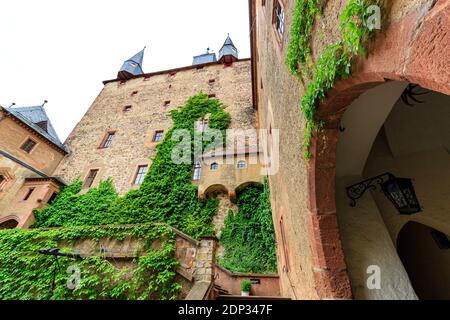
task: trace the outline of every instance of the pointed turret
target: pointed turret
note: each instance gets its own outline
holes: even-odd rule
[[[129,59],[125,61],[118,74],[118,79],[123,80],[127,80],[136,76],[141,75],[144,73],[142,69],[143,58],[144,56],[145,46],[144,49],[139,52]]]
[[[229,64],[238,60],[238,51],[236,47],[234,45],[228,33],[228,35],[222,48],[220,49],[219,54],[219,62]]]

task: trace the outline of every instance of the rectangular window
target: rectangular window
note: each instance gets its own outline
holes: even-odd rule
[[[210,79],[209,82],[209,84],[214,84],[215,83],[215,79]]]
[[[58,195],[58,193],[57,192],[53,192],[53,193],[47,202],[47,204],[51,205],[55,200]]]
[[[23,197],[23,201],[27,201],[31,196],[33,192],[35,189],[36,188],[32,188],[28,189],[28,190],[24,198]]]
[[[167,100],[169,101],[165,101],[164,104],[165,107],[169,107],[171,103],[171,101]]]
[[[275,2],[275,6],[273,15],[274,15],[273,19],[274,26],[281,40],[282,39],[283,39],[284,34],[285,22],[285,15],[284,10],[279,1],[280,0],[276,0]]]
[[[162,141],[164,132],[163,130],[160,130],[156,131],[153,138],[153,142],[158,142]]]
[[[25,143],[22,144],[21,149],[28,153],[29,153],[33,150],[37,143],[31,139],[27,139],[25,142]]]
[[[148,165],[142,165],[138,167],[134,181],[134,185],[138,185],[142,184],[143,181],[148,170]]]
[[[216,94],[210,94],[209,93],[208,98],[212,99],[216,98]]]
[[[133,91],[131,95],[132,96],[134,96],[138,94],[138,91]]]
[[[102,148],[106,148],[110,147],[111,144],[115,134],[115,132],[108,132],[104,138],[102,143],[100,147]]]
[[[173,77],[178,73],[175,71],[173,71],[169,73],[169,77]]]
[[[132,108],[132,106],[130,105],[128,105],[123,108],[123,112],[130,112]]]
[[[202,170],[201,164],[200,162],[196,162],[194,169],[193,178],[194,181],[196,181],[200,180],[201,176],[201,168]]]
[[[5,184],[6,180],[5,176],[1,175],[0,176],[0,191],[1,191],[4,184]]]
[[[93,184],[97,175],[99,170],[97,169],[93,169],[91,170],[90,170],[88,175],[86,179],[84,184],[84,188],[90,188]]]

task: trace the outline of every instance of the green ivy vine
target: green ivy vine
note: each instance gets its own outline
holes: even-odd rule
[[[230,115],[224,111],[224,107],[218,99],[209,99],[205,92],[192,97],[180,109],[171,111],[173,125],[166,135],[162,143],[157,146],[157,153],[145,178],[139,189],[132,190],[122,197],[118,196],[110,180],[100,183],[99,188],[93,188],[84,194],[79,194],[81,187],[81,181],[77,180],[72,184],[62,190],[52,205],[40,211],[36,209],[35,214],[37,220],[36,227],[60,227],[86,225],[126,224],[164,222],[196,238],[207,235],[214,235],[212,220],[218,209],[218,199],[210,199],[202,203],[198,199],[198,187],[192,184],[192,175],[194,148],[194,132],[195,122],[209,114],[209,128],[225,131],[230,124]],[[179,142],[172,139],[173,132],[179,129],[187,129],[191,136],[191,145],[192,155],[190,164],[175,164],[172,160],[172,151]],[[204,136],[203,149],[209,143],[208,138]]]
[[[250,186],[243,190],[238,196],[237,202],[238,210],[236,214],[230,211],[225,221],[220,240],[223,245],[225,254],[223,258],[217,260],[220,265],[233,272],[258,273],[277,273],[277,264],[275,242],[271,208],[269,187],[266,180],[264,186]]]
[[[174,280],[175,274],[174,268],[179,264],[174,256],[175,248],[175,234],[169,227],[162,225],[141,225],[137,226],[124,226],[96,227],[90,226],[43,230],[38,229],[30,230],[14,229],[0,231],[0,300],[64,300],[113,299],[129,299],[133,300],[148,299],[177,299],[181,286]],[[144,241],[144,251],[142,255],[134,260],[132,269],[124,267],[120,268],[101,256],[93,256],[78,260],[62,257],[58,258],[59,267],[55,264],[54,257],[38,253],[38,249],[55,247],[62,243],[69,245],[80,240],[97,240],[110,238],[121,240],[129,237],[138,237]],[[69,266],[75,266],[81,271],[80,284],[71,290],[67,284],[70,279],[71,274],[67,272]],[[164,239],[160,250],[152,249],[151,245],[155,239]]]
[[[380,5],[381,0],[350,0],[341,15],[340,22],[341,39],[325,47],[312,68],[312,78],[307,86],[301,102],[301,108],[306,120],[306,124],[303,147],[305,159],[309,159],[311,155],[309,149],[313,131],[322,129],[322,124],[315,119],[317,105],[326,98],[326,94],[333,86],[336,80],[351,76],[352,72],[351,68],[353,60],[359,55],[365,55],[364,47],[373,31],[365,23],[369,17],[368,8],[372,5]],[[303,70],[309,70],[312,64],[310,45],[311,32],[314,22],[321,13],[324,5],[324,1],[304,0],[297,0],[293,15],[293,21],[291,29],[291,39],[287,53],[286,62],[288,68],[292,74],[298,77],[305,76]]]

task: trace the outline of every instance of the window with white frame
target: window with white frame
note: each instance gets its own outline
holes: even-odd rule
[[[211,164],[210,169],[213,171],[217,171],[219,168],[219,164],[215,162]]]
[[[237,167],[239,169],[245,169],[247,167],[246,162],[247,161],[241,160],[239,162],[238,160]]]
[[[285,28],[285,14],[284,10],[279,1],[280,0],[275,0],[274,16],[274,20],[273,22],[276,30],[281,39],[283,39]]]
[[[196,162],[194,169],[193,178],[194,181],[196,181],[200,180],[201,176],[201,171],[202,167],[200,162]]]

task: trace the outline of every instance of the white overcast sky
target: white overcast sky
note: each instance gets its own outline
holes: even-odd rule
[[[144,72],[163,70],[192,64],[192,57],[205,52],[209,45],[217,54],[228,32],[239,51],[240,58],[250,57],[248,5],[247,0],[112,0],[0,0],[0,106],[9,107],[13,101],[18,106],[37,106],[48,100],[46,110],[58,134],[63,141],[82,117],[102,88],[102,81],[115,78],[123,62],[147,45],[143,66]]]

